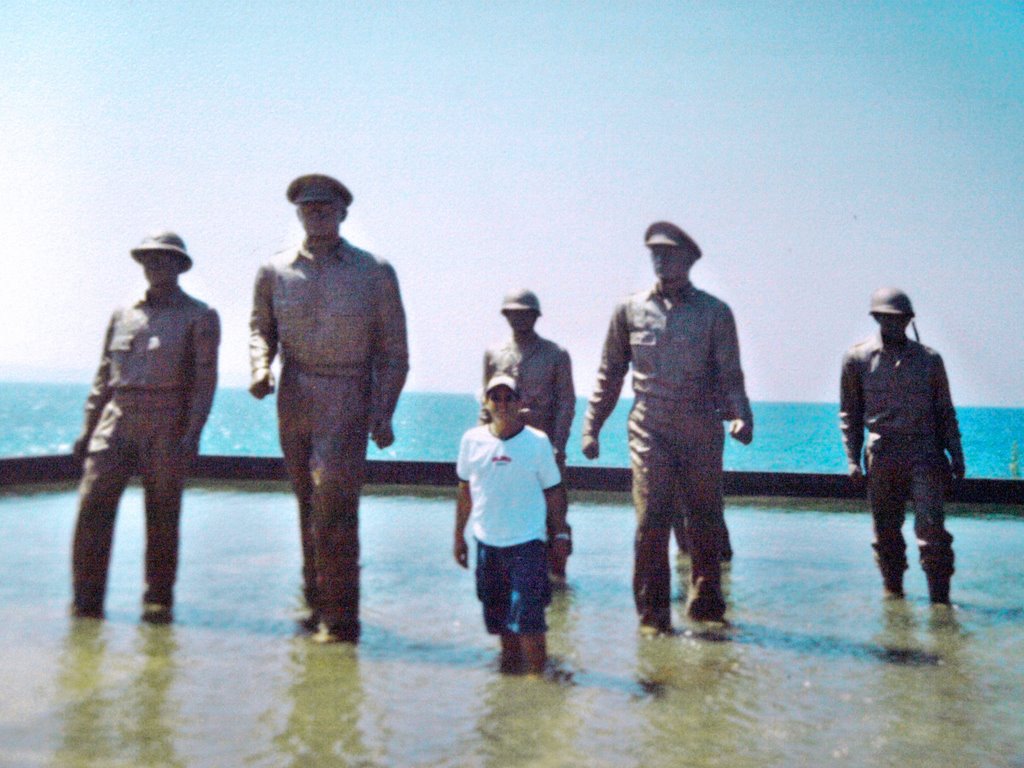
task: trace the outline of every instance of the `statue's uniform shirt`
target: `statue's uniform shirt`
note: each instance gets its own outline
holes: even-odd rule
[[[598,431],[614,408],[626,373],[632,364],[632,380],[635,397],[634,413],[649,422],[672,426],[679,418],[716,414],[726,420],[741,418],[749,422],[752,417],[745,390],[734,318],[727,304],[689,284],[677,297],[668,297],[658,287],[635,294],[619,305],[614,312],[606,338],[595,391],[590,401],[584,432]]]
[[[334,253],[318,260],[302,247],[288,252],[261,268],[257,276],[251,324],[250,356],[253,369],[268,368],[280,348],[283,366],[306,374],[333,377],[356,377],[366,382],[372,398],[372,416],[391,417],[409,368],[405,316],[394,270],[390,264],[342,240]]]
[[[138,416],[146,416],[150,409],[181,411],[178,428],[198,435],[209,414],[216,385],[220,325],[216,311],[178,289],[169,298],[156,302],[147,297],[114,312],[105,335],[103,355],[86,404],[86,418],[98,421],[98,428],[93,430],[89,448],[92,453],[105,449],[122,423],[125,410],[138,412]]]
[[[841,376],[840,419],[848,461],[859,463],[864,445],[864,428],[868,431],[867,450],[869,455],[878,456],[893,453],[911,454],[920,459],[945,464],[944,449],[955,453],[961,450],[961,437],[942,356],[930,348],[908,339],[901,349],[886,349],[879,335],[851,347],[844,357]]]

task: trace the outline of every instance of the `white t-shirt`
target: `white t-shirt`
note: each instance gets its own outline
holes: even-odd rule
[[[456,469],[459,479],[468,482],[472,503],[470,518],[474,537],[486,545],[505,547],[536,540],[546,540],[546,506],[544,490],[560,485],[561,479],[550,441],[543,432],[528,426],[511,439],[501,440],[491,433],[488,424],[467,430],[462,439]]]

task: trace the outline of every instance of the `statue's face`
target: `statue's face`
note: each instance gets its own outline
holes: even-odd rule
[[[656,275],[660,281],[667,282],[679,281],[688,279],[690,270],[699,257],[695,252],[685,247],[661,245],[651,245],[650,247],[653,268]]]
[[[310,201],[300,203],[297,207],[297,215],[302,224],[308,238],[315,239],[330,238],[338,236],[339,228],[347,213],[346,209],[337,202],[325,201]]]
[[[180,272],[181,262],[178,256],[171,252],[157,251],[144,256],[143,267],[146,279],[152,288],[161,288],[176,285]]]
[[[908,325],[911,319],[910,315],[882,313],[874,313],[873,317],[878,322],[883,338],[899,338],[904,336]]]
[[[539,316],[535,310],[529,309],[509,309],[502,312],[514,332],[528,332],[532,330]]]

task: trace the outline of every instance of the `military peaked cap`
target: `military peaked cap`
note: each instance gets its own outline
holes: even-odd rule
[[[686,232],[676,225],[669,222],[661,221],[649,226],[645,234],[645,245],[649,247],[657,245],[686,248],[694,252],[699,258],[702,254],[701,249],[697,244]]]
[[[289,184],[286,194],[289,201],[296,205],[307,202],[340,202],[346,209],[352,204],[353,196],[346,186],[337,180],[329,176],[321,174],[307,174],[297,178]]]

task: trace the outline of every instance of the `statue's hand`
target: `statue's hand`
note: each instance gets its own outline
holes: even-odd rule
[[[75,462],[79,464],[83,463],[88,452],[88,447],[90,439],[90,435],[87,433],[83,433],[74,441],[72,448],[72,456]]]
[[[373,425],[371,432],[371,437],[379,449],[385,449],[394,443],[395,438],[390,420],[382,420]]]
[[[744,445],[749,445],[753,439],[753,424],[743,419],[735,419],[730,422],[729,433],[732,438]]]
[[[253,373],[252,380],[248,390],[256,399],[262,399],[275,391],[275,383],[273,373],[268,369],[259,369]]]
[[[178,445],[178,456],[182,466],[187,472],[194,464],[199,452],[199,435],[195,435],[191,433],[187,433],[180,438]]]
[[[966,473],[965,467],[965,463],[963,455],[959,454],[953,456],[951,460],[951,476],[953,480],[960,480],[964,478]]]

